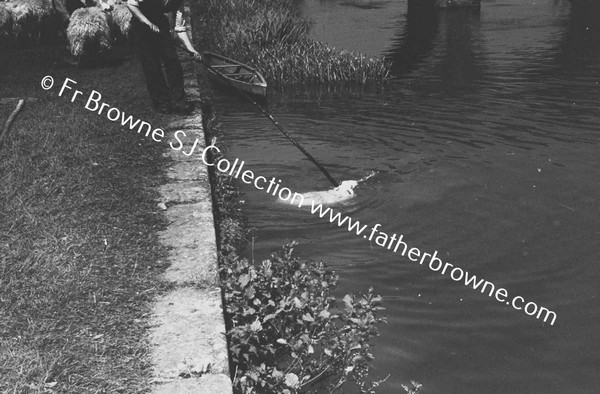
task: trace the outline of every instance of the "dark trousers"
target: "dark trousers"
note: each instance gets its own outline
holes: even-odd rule
[[[183,73],[182,67],[178,59],[175,45],[172,38],[169,33],[167,17],[156,25],[160,28],[161,32],[157,34],[153,32],[146,26],[136,21],[132,21],[133,35],[133,40],[137,50],[145,78],[146,83],[153,105],[162,105],[180,102],[185,100]]]

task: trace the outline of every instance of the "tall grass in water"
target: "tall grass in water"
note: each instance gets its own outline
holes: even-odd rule
[[[344,51],[339,51],[324,43],[311,39],[308,34],[312,24],[295,10],[293,0],[202,0],[197,5],[202,40],[205,48],[246,63],[260,70],[269,82],[280,85],[294,83],[322,83],[341,82],[358,83],[383,82],[389,77],[389,65],[381,58],[371,58],[359,53]]]

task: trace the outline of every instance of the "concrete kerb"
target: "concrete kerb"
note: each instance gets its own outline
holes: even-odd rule
[[[159,187],[161,207],[166,208],[165,214],[169,223],[167,229],[159,234],[160,243],[171,248],[168,259],[171,264],[165,275],[165,280],[176,284],[175,290],[158,299],[153,310],[150,335],[152,347],[152,360],[154,368],[152,392],[158,394],[192,393],[221,394],[232,393],[221,291],[218,285],[218,268],[216,238],[212,205],[212,198],[207,168],[198,155],[185,156],[181,151],[168,150],[165,154],[173,160],[167,171],[168,183]],[[201,112],[198,108],[192,115],[175,121],[167,127],[168,140],[172,140],[175,130],[185,130],[187,137],[200,140],[203,148],[205,139]],[[184,66],[186,90],[192,100],[199,97],[194,64],[188,61]]]

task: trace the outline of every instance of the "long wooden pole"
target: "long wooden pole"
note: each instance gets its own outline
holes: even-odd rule
[[[245,93],[240,91],[239,93],[243,95],[246,99],[253,103],[262,113],[266,117],[300,150],[306,157],[316,165],[332,184],[334,187],[338,187],[340,185],[323,166],[290,135],[274,118],[264,107],[258,103],[251,97]]]
[[[262,114],[270,120],[292,143],[311,161],[316,165],[332,184],[335,188],[339,186],[339,184],[323,166],[305,149],[288,133],[285,130],[264,107],[255,101],[254,99],[244,92],[240,91],[236,89],[237,92],[249,101],[253,103],[260,110]],[[186,48],[180,45],[173,40],[172,40],[174,45],[178,47],[193,56],[193,53]],[[208,68],[208,66],[202,62],[198,61],[197,62]]]
[[[0,136],[0,148],[1,148],[10,128],[16,117],[21,110],[25,103],[25,99],[20,99],[15,109],[10,115],[5,124],[1,135]]]

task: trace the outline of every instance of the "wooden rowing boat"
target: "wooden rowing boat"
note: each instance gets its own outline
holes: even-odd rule
[[[205,64],[210,72],[224,82],[234,88],[251,95],[266,98],[267,84],[263,76],[256,70],[244,64],[217,54],[209,52],[204,52],[202,56]]]

